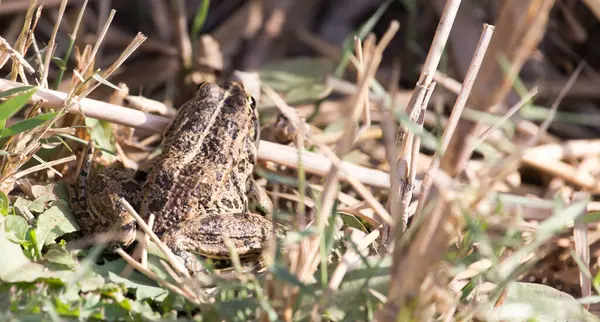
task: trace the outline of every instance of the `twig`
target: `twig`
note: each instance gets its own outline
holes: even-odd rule
[[[285,102],[274,90],[263,84],[263,89],[265,93],[280,109],[283,115],[298,128],[303,135],[316,145],[319,150],[328,158],[333,166],[340,168],[340,172],[346,172],[344,175],[347,181],[351,183],[353,187],[365,200],[372,207],[382,220],[388,224],[392,224],[392,218],[381,204],[377,200],[366,187],[365,187],[349,172],[344,171],[339,158],[331,149],[314,138],[307,129],[308,125],[301,121],[299,117],[292,108],[288,106]]]
[[[49,87],[48,85],[47,78],[50,66],[50,62],[52,58],[54,52],[54,48],[56,36],[67,5],[67,0],[62,0],[57,17],[57,20],[54,25],[54,28],[47,46],[45,59],[44,62],[44,67],[42,76],[41,83],[43,87]]]
[[[147,267],[147,263],[148,253],[147,249],[150,241],[150,235],[145,233],[144,237],[144,241],[143,246],[141,249],[141,257],[140,262],[142,266]],[[148,223],[148,227],[151,231],[152,230],[154,223],[155,217],[154,213],[149,215]]]
[[[519,102],[509,109],[509,111],[495,124],[484,131],[475,142],[471,144],[470,152],[469,150],[468,152],[469,155],[472,154],[475,149],[488,138],[489,135],[495,131],[501,126],[515,113],[538,93],[537,87],[528,92]],[[462,169],[458,169],[459,173]]]
[[[120,198],[119,201],[124,208],[135,218],[138,225],[142,228],[145,233],[149,235],[152,240],[160,249],[167,258],[173,267],[178,270],[178,272],[186,277],[191,277],[188,271],[183,265],[175,256],[172,252],[156,235],[148,226],[131,205],[124,198]]]
[[[60,159],[47,162],[45,162],[39,165],[33,166],[25,170],[18,172],[14,174],[14,178],[17,179],[21,178],[31,173],[39,171],[45,169],[50,168],[56,165],[69,162],[76,159],[76,156],[72,155],[71,156],[65,157]],[[52,169],[55,171],[57,170]]]
[[[421,194],[419,198],[417,210],[414,217],[417,218],[422,210],[428,194],[428,190],[431,184],[431,177],[435,176],[440,163],[440,158],[446,151],[464,108],[482,62],[486,51],[494,31],[494,27],[490,25],[485,24],[478,44],[461,89],[451,113],[448,124],[442,136],[442,140],[440,148],[435,153],[429,168],[425,174],[421,188]]]
[[[338,156],[343,156],[350,150],[355,138],[356,123],[362,110],[361,106],[367,98],[365,89],[370,82],[381,60],[383,50],[385,49],[399,28],[398,21],[392,21],[386,32],[377,46],[369,63],[365,69],[364,76],[358,85],[359,91],[349,99],[348,106],[352,111],[344,127],[344,135],[338,144],[337,149]],[[340,173],[340,169],[333,166],[325,179],[324,190],[322,196],[322,204],[316,218],[317,226],[320,232],[323,232],[328,215],[331,211],[337,190],[336,188]],[[319,234],[313,245],[312,258],[312,263],[304,266],[302,270],[301,280],[307,278],[311,272],[315,270],[319,262],[319,257],[315,256],[320,246],[321,234]]]
[[[186,292],[182,289],[162,279],[157,275],[142,265],[130,256],[123,250],[119,248],[116,251],[127,263],[142,273],[149,278],[155,281],[161,285],[178,294],[186,298],[196,305],[201,305],[200,301],[190,292]]]
[[[67,112],[80,115],[80,108],[88,118],[89,117],[131,127],[153,133],[161,133],[169,122],[167,118],[146,113],[141,111],[86,98],[82,98],[79,102],[79,107],[71,106]],[[291,147],[260,140],[258,155],[259,160],[276,162],[291,167],[297,167],[297,156],[298,150]],[[341,166],[344,170],[341,174],[342,180],[348,180],[345,173],[350,173],[359,181],[369,185],[388,189],[390,180],[388,174],[382,171],[363,167],[342,161]],[[302,151],[303,165],[306,171],[319,175],[326,175],[333,164],[326,157],[307,151]],[[61,108],[68,94],[47,89],[39,88],[30,101],[44,100],[43,106],[50,108]],[[24,84],[0,79],[0,91],[19,87]]]

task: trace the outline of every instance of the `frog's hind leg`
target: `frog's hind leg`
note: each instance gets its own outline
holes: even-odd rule
[[[95,196],[88,199],[88,206],[90,210],[95,216],[94,220],[106,232],[118,232],[119,234],[116,239],[116,243],[110,246],[116,246],[120,245],[127,246],[131,244],[136,238],[136,221],[126,208],[124,208],[120,201],[121,197],[129,202],[134,208],[138,208],[141,191],[140,182],[135,179],[133,173],[129,171],[104,168],[98,171],[95,175],[90,177],[87,183],[87,190],[90,196]]]
[[[234,248],[241,261],[245,264],[248,260],[260,257],[264,244],[272,233],[272,223],[259,214],[251,213],[225,213],[210,212],[207,214],[191,218],[182,222],[177,226],[165,233],[162,237],[163,242],[177,255],[183,258],[185,265],[192,274],[201,274],[207,271],[197,260],[195,254],[215,260],[230,260],[230,245]]]
[[[110,249],[120,246],[127,246],[135,240],[136,232],[136,221],[121,204],[119,200],[122,196],[135,206],[139,202],[140,184],[128,171],[104,168],[92,174],[92,166],[95,149],[93,141],[89,141],[80,165],[78,178],[75,188],[70,187],[71,205],[80,226],[84,235],[89,236],[101,233],[119,233],[109,244]]]

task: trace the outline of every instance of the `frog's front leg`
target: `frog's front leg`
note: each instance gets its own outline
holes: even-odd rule
[[[101,233],[117,232],[118,236],[109,243],[109,248],[120,246],[127,246],[135,240],[136,232],[136,224],[135,220],[118,200],[123,197],[135,206],[139,202],[140,188],[140,183],[134,179],[132,174],[126,171],[107,168],[103,168],[96,172],[92,173],[92,161],[95,149],[92,140],[87,146],[81,167],[77,184],[69,189],[72,208],[84,235],[89,236]]]
[[[257,183],[253,178],[249,178],[247,182],[247,189],[248,205],[249,211],[261,214],[266,218],[269,219],[272,217],[273,209],[273,204],[271,200],[267,194],[264,188]]]
[[[232,214],[209,213],[201,216],[194,217],[182,222],[176,227],[163,235],[162,240],[174,253],[182,258],[186,267],[192,275],[202,274],[207,272],[197,260],[193,253],[216,260],[230,260],[230,249],[227,244],[226,240],[230,241],[237,254],[242,261],[246,259],[259,257],[265,242],[272,233],[272,223],[261,215],[252,213]]]

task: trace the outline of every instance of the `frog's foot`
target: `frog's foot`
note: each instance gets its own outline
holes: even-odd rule
[[[272,217],[273,209],[273,204],[263,187],[258,184],[252,177],[247,182],[247,191],[249,210],[252,212],[258,213],[265,217],[266,219],[270,219]]]
[[[182,240],[174,238],[170,238],[167,234],[163,239],[165,244],[173,253],[181,258],[185,267],[192,276],[204,275],[208,275],[209,271],[205,268],[201,261],[192,253],[186,250],[187,248]]]
[[[173,252],[183,258],[185,264],[193,274],[198,271],[198,261],[194,254],[215,260],[230,260],[232,247],[240,259],[244,263],[249,259],[255,259],[260,256],[265,242],[270,236],[272,232],[272,223],[261,215],[252,213],[234,214],[224,214],[212,213],[198,217],[194,217],[183,222],[163,235],[162,240]]]

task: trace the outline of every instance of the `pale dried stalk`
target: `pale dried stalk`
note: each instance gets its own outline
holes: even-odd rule
[[[146,131],[152,133],[160,133],[166,127],[169,122],[167,118],[142,112],[134,109],[126,108],[104,102],[86,98],[81,98],[78,103],[79,107],[72,105],[67,112],[80,115],[80,109],[89,117]],[[267,141],[260,141],[258,158],[265,161],[270,161],[296,168],[298,167],[297,160],[298,150],[292,147],[282,145]],[[341,166],[344,170],[341,174],[343,180],[348,180],[346,174],[351,173],[359,181],[369,185],[388,189],[390,180],[388,174],[382,171],[363,167],[342,161]],[[327,174],[332,165],[331,161],[326,157],[307,151],[302,151],[303,165],[306,171],[323,176]],[[39,87],[30,101],[44,100],[43,106],[51,108],[61,108],[68,94]],[[0,90],[2,91],[22,86],[23,84],[0,79]]]
[[[170,264],[182,275],[189,278],[190,276],[188,271],[183,265],[175,256],[172,252],[156,235],[148,226],[135,210],[129,203],[128,201],[121,197],[119,200],[122,206],[135,218],[137,223],[147,235],[149,235],[153,242],[158,246],[169,261]]]
[[[0,47],[1,51],[0,52],[6,56],[5,58],[0,57],[0,67],[1,69],[10,57],[19,64],[23,66],[28,73],[34,73],[35,71],[31,65],[25,60],[21,53],[12,48],[8,42],[4,38],[0,37]]]
[[[106,22],[105,23],[103,28],[99,34],[93,49],[88,59],[86,66],[82,70],[80,74],[85,75],[90,72],[89,70],[92,64],[95,60],[96,55],[105,36],[112,21],[116,12],[113,8],[110,13]],[[71,90],[70,97],[73,93],[73,91],[78,87],[73,86]]]
[[[339,158],[330,148],[314,138],[308,129],[308,125],[302,121],[293,108],[287,105],[283,99],[272,89],[268,85],[263,85],[263,89],[265,93],[277,106],[290,122],[311,142],[316,145],[319,150],[329,159],[332,165],[341,169],[340,172],[345,172],[345,178],[375,211],[382,220],[388,224],[392,224],[392,219],[390,215],[365,186],[360,183],[353,175],[345,171]]]
[[[56,170],[51,168],[54,166],[60,164],[69,162],[76,159],[76,156],[72,155],[72,156],[65,157],[60,159],[47,162],[43,162],[42,164],[31,167],[23,171],[15,173],[13,178],[17,179],[21,178],[31,173],[32,173],[45,169],[51,169],[55,171],[56,173]],[[63,176],[61,174],[57,172],[59,176]],[[40,161],[44,161],[43,160],[40,159]]]
[[[358,71],[357,79],[359,80],[364,77],[365,67],[365,62],[369,58],[364,57],[361,43],[359,38],[355,37],[354,39],[355,49],[357,61],[356,67]],[[361,134],[368,130],[371,125],[370,100],[366,99],[364,103],[364,123],[358,130],[356,136],[357,140],[361,135]],[[368,85],[364,90],[366,91],[365,96],[368,97],[369,91]]]
[[[584,216],[580,216],[575,221],[573,229],[573,236],[576,255],[585,267],[579,271],[579,275],[581,291],[583,299],[591,295],[591,284],[589,267],[590,263],[590,250],[587,225],[584,221]],[[573,197],[571,201],[573,203],[581,202],[590,199],[588,192],[578,192]],[[589,310],[589,304],[585,304],[584,307]]]
[[[408,219],[410,215],[409,209],[412,198],[413,190],[415,186],[415,179],[417,171],[417,163],[419,158],[421,139],[419,136],[415,136],[410,133],[408,142],[412,142],[412,147],[408,148],[410,158],[408,164],[408,175],[404,184],[406,188],[403,195],[401,213],[402,227],[401,225],[402,231],[406,230],[408,223]],[[420,107],[420,112],[418,117],[415,121],[419,128],[419,129],[423,129],[425,115],[428,104],[434,90],[436,86],[436,82],[431,82],[428,87]]]
[[[47,88],[48,86],[47,78],[50,66],[50,64],[54,51],[54,47],[57,33],[65,11],[68,0],[62,0],[57,17],[57,21],[55,22],[53,30],[49,41],[47,46],[42,77],[40,81],[42,86]]]
[[[539,158],[555,160],[571,160],[600,155],[600,139],[585,139],[583,140],[572,140],[561,143],[554,143],[542,145],[530,148],[525,151],[525,156],[531,156],[531,158]]]
[[[325,296],[330,296],[332,292],[338,289],[342,282],[343,278],[350,267],[360,260],[360,257],[354,249],[350,248],[346,252],[342,257],[340,262],[334,271],[330,279],[327,290]],[[379,231],[374,230],[363,238],[360,242],[356,247],[360,253],[373,243],[379,236]]]
[[[29,4],[25,17],[22,29],[13,47],[15,50],[25,56],[26,50],[26,45],[28,37],[35,8],[37,5],[37,0],[32,0]],[[17,61],[13,61],[10,78],[14,82],[19,74],[23,82],[28,85],[29,84],[26,77],[22,72],[22,68]]]
[[[600,184],[597,179],[593,177],[590,173],[578,171],[574,166],[558,160],[544,158],[540,159],[538,155],[527,154],[522,155],[520,160],[525,164],[547,173],[551,174],[556,177],[561,178],[570,183],[582,187],[595,193],[600,192]]]
[[[490,134],[497,130],[501,126],[513,115],[523,106],[529,102],[536,94],[537,94],[538,90],[536,86],[535,88],[528,92],[518,103],[511,107],[507,113],[495,124],[484,131],[474,143],[470,144],[470,149],[468,153],[469,155],[472,154],[475,149],[488,138]],[[462,169],[458,169],[458,172],[462,171]]]
[[[126,59],[148,38],[141,33],[138,33],[121,54],[113,64],[99,75],[104,79],[106,79],[123,64]],[[80,95],[82,97],[86,97],[101,84],[99,82],[94,85],[89,87],[85,92]]]
[[[177,38],[179,47],[179,51],[181,59],[182,64],[185,69],[191,68],[193,63],[192,60],[192,47],[190,38],[189,33],[187,27],[187,21],[185,13],[185,5],[183,0],[175,0],[171,2],[173,18],[175,26],[175,30],[177,31]]]
[[[494,27],[490,25],[485,24],[470,66],[467,71],[461,90],[453,107],[448,124],[442,136],[441,145],[434,155],[432,161],[428,170],[425,174],[421,188],[421,194],[419,198],[417,210],[415,213],[415,218],[419,215],[423,208],[426,200],[432,177],[435,176],[440,164],[440,158],[446,151],[464,108],[482,62],[486,51],[493,34]]]
[[[461,87],[461,83],[438,71],[437,70],[434,76],[434,80],[440,85],[447,89],[451,92],[455,94],[459,93]],[[521,133],[528,136],[532,136],[539,131],[539,127],[534,123],[530,121],[524,120],[520,120],[516,125],[517,132]],[[541,142],[546,143],[551,143],[559,141],[551,135],[546,132],[542,137]]]
[[[143,267],[147,268],[147,264],[148,254],[147,248],[149,244],[150,240],[150,235],[145,233],[144,238],[143,246],[141,250],[141,256],[140,263],[141,263]],[[151,213],[149,216],[148,221],[148,227],[151,231],[153,228],[155,217],[155,215]]]
[[[119,248],[116,251],[127,263],[142,273],[149,278],[153,280],[159,284],[180,295],[191,301],[193,303],[197,305],[201,304],[197,297],[194,296],[192,292],[187,292],[177,286],[170,283],[162,279],[156,274],[139,263],[123,250]]]
[[[471,204],[472,207],[476,207],[483,199],[490,189],[498,182],[502,180],[511,172],[518,167],[519,161],[523,158],[524,151],[534,146],[547,131],[550,124],[553,120],[559,105],[562,101],[562,100],[575,83],[584,66],[584,62],[581,62],[575,70],[559,94],[551,107],[550,111],[546,120],[541,125],[538,132],[526,142],[523,146],[516,150],[514,154],[503,160],[501,164],[498,164],[490,169],[484,178],[490,178],[487,180],[482,182],[482,184],[475,199]]]
[[[411,121],[416,122],[419,118],[422,106],[426,106],[425,97],[430,89],[433,77],[438,65],[451,30],[461,1],[448,1],[442,15],[419,79],[416,85],[412,96],[406,108],[406,113],[408,114]],[[398,180],[395,193],[396,199],[389,199],[387,207],[396,209],[399,213],[394,215],[401,217],[396,230],[396,238],[406,228],[406,224],[409,214],[409,207],[414,187],[413,183],[415,178],[410,176],[415,172],[416,164],[411,164],[414,154],[412,151],[413,147],[418,147],[418,145],[414,145],[414,135],[403,127],[399,127],[396,140],[397,150],[397,156],[396,169],[391,170],[397,172]]]
[[[399,28],[399,24],[393,20],[380,42],[376,47],[375,51],[365,70],[365,75],[358,86],[359,90],[356,95],[352,96],[348,105],[352,111],[351,116],[346,120],[344,136],[338,143],[338,156],[343,156],[350,150],[355,138],[356,123],[362,110],[361,106],[367,98],[365,89],[374,75],[377,68],[381,60],[382,52]],[[316,219],[318,231],[323,232],[328,215],[331,211],[337,190],[337,184],[339,177],[340,169],[336,167],[332,167],[325,179],[324,190],[322,196],[322,204]],[[309,259],[312,259],[312,263],[305,265],[301,271],[303,273],[300,277],[301,280],[306,280],[318,266],[319,260],[317,254],[320,246],[321,234],[319,234],[313,243]]]

